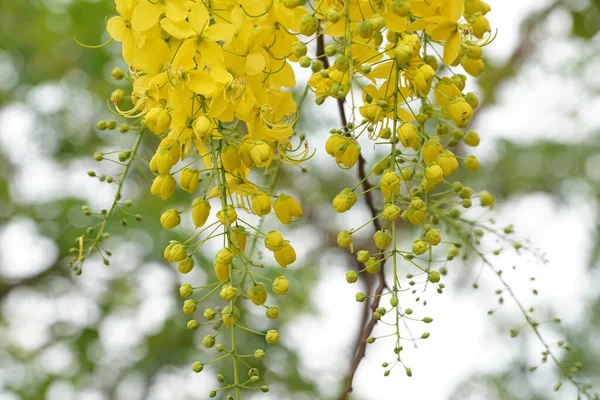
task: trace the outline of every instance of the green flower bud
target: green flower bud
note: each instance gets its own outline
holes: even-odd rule
[[[430,333],[428,332],[426,332],[422,334],[421,337],[423,339],[427,339],[430,335]]]
[[[376,339],[373,337],[371,336],[367,338],[366,342],[369,344],[370,344],[374,343]]]
[[[112,71],[111,72],[111,77],[112,79],[117,81],[123,79],[124,75],[124,73],[122,69],[118,67],[114,67]]]
[[[198,373],[202,371],[204,366],[203,365],[202,363],[197,361],[192,364],[192,368],[194,372]]]
[[[183,312],[187,315],[193,314],[196,310],[196,303],[194,300],[190,299],[186,300],[185,301],[183,307]]]
[[[319,23],[318,19],[314,16],[310,14],[305,14],[302,18],[300,28],[300,33],[306,36],[311,36],[317,31],[319,24]]]
[[[352,270],[346,273],[346,281],[349,283],[353,283],[357,282],[358,278],[358,275],[356,271]]]
[[[279,333],[275,330],[269,330],[266,335],[265,338],[266,342],[270,344],[276,344],[279,342],[280,338],[280,337]]]
[[[192,295],[193,291],[193,289],[191,285],[186,283],[181,285],[179,291],[181,296],[184,297],[188,297]]]
[[[178,271],[182,273],[182,274],[186,274],[190,272],[193,268],[194,266],[194,262],[192,258],[188,256],[189,257],[186,257],[178,263]]]
[[[254,353],[254,357],[258,359],[263,359],[265,357],[266,353],[261,349],[257,349]]]
[[[292,47],[292,54],[298,58],[299,58],[306,55],[307,53],[307,48],[306,44],[300,41],[295,41]]]
[[[339,54],[336,58],[334,62],[334,65],[337,70],[344,72],[348,70],[350,66],[350,62],[349,57],[343,54]]]
[[[216,314],[216,313],[213,309],[209,308],[206,308],[203,313],[203,317],[208,320],[212,320],[215,318]]]
[[[423,320],[423,322],[428,324],[432,322],[433,320],[433,319],[429,317],[425,317]]]
[[[363,302],[365,301],[367,297],[365,293],[361,292],[358,292],[355,297],[356,301],[359,302]]]
[[[324,67],[324,63],[320,60],[313,60],[311,65],[311,69],[313,73],[316,73],[322,71]]]
[[[216,379],[217,377],[218,382],[224,382],[225,379],[223,374],[217,374]]]
[[[369,260],[370,256],[369,251],[367,250],[360,250],[357,254],[357,260],[362,263],[365,263]]]
[[[485,190],[480,192],[479,197],[481,205],[485,207],[490,207],[494,205],[495,200],[493,195],[489,192]]]
[[[279,315],[279,307],[277,306],[271,306],[267,308],[266,312],[266,316],[270,319],[277,319]]]
[[[412,249],[414,254],[419,255],[423,254],[429,249],[428,243],[420,239],[418,239],[413,242]]]
[[[304,68],[307,68],[311,66],[312,61],[310,57],[308,56],[303,56],[299,58],[299,65]]]
[[[394,295],[390,299],[390,305],[393,307],[397,307],[398,305],[398,297]]]
[[[196,330],[199,325],[198,321],[194,319],[193,319],[189,321],[188,320],[187,327],[190,330]]]
[[[428,280],[433,283],[435,283],[439,282],[441,278],[441,274],[437,270],[433,270],[428,273]]]
[[[367,272],[373,274],[379,271],[380,267],[380,261],[374,258],[375,257],[370,257],[368,261],[365,263]]]
[[[216,342],[214,337],[210,335],[208,335],[204,337],[203,342],[204,347],[208,348],[212,348],[215,344],[215,342]]]
[[[329,57],[333,57],[337,52],[337,46],[333,44],[328,44],[330,45],[326,45],[324,49],[325,54]]]
[[[478,134],[473,130],[469,130],[466,134],[464,138],[465,143],[470,146],[474,147],[478,146],[480,142],[480,138]]]

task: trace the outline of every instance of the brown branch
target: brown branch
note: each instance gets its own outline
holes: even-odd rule
[[[367,275],[364,277],[366,285],[366,292],[372,298],[372,302],[365,301],[363,309],[359,331],[354,344],[354,354],[352,364],[345,380],[347,384],[337,400],[346,400],[352,391],[352,384],[358,368],[366,352],[366,340],[371,334],[377,321],[369,316],[379,307],[381,295],[386,286],[384,271],[384,267],[385,261],[383,261],[376,276],[378,284],[373,293],[370,293],[374,285],[373,279],[371,275]],[[371,189],[373,188],[366,178],[366,161],[363,156],[359,153],[358,164],[358,176],[362,182],[362,188],[367,206],[373,218],[373,224],[376,230],[381,230],[381,223],[376,217],[379,213],[375,205]],[[330,63],[324,52],[324,38],[320,31],[317,38],[317,58],[321,59],[325,69],[330,68]],[[338,112],[342,127],[348,134],[348,123],[344,106],[344,99],[337,99]]]

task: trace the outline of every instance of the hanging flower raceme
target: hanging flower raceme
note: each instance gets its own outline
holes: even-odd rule
[[[193,363],[192,369],[199,374],[207,363],[228,359],[233,365],[233,376],[219,376],[219,382],[229,382],[208,395],[214,398],[220,390],[239,400],[241,389],[269,389],[259,385],[259,370],[248,367],[249,380],[244,378],[240,336],[251,333],[263,336],[269,346],[284,340],[274,328],[259,333],[239,323],[247,307],[262,307],[268,320],[279,318],[279,308],[269,303],[295,289],[281,273],[257,272],[257,250],[263,246],[271,264],[286,268],[296,262],[297,254],[292,244],[277,228],[264,233],[258,220],[266,217],[285,225],[297,223],[304,213],[297,198],[272,190],[281,165],[297,165],[312,157],[304,134],[295,139],[301,103],[311,91],[317,105],[334,100],[342,114],[343,126],[332,128],[324,149],[342,170],[358,167],[361,180],[355,187],[340,188],[331,204],[337,213],[349,212],[364,196],[374,218],[338,234],[336,244],[354,254],[361,268],[347,272],[345,281],[355,284],[363,273],[378,274],[380,293],[357,293],[357,302],[371,301],[372,317],[395,327],[394,361],[383,363],[387,374],[398,364],[411,376],[413,372],[403,363],[401,349],[407,333],[399,321],[430,323],[432,318],[411,316],[412,308],[403,308],[417,290],[424,292],[414,302],[424,302],[425,292],[432,288],[443,294],[447,264],[464,250],[476,246],[483,232],[463,214],[472,206],[493,207],[495,198],[485,190],[479,193],[452,180],[458,170],[476,171],[480,164],[475,155],[462,156],[459,142],[475,148],[480,142],[478,133],[467,128],[480,102],[476,94],[465,91],[467,76],[453,72],[461,68],[474,78],[484,72],[483,48],[493,40],[488,18],[490,6],[482,0],[396,0],[358,1],[318,0],[306,8],[300,0],[227,0],[222,2],[190,0],[115,0],[117,14],[106,22],[111,38],[121,43],[123,60],[129,65],[130,97],[123,90],[113,93],[110,104],[114,113],[135,122],[121,125],[119,131],[137,130],[139,136],[132,148],[118,155],[124,167],[114,205],[104,213],[99,234],[92,230],[78,238],[72,263],[79,266],[95,249],[107,260],[101,244],[108,216],[131,203],[120,201],[122,182],[134,162],[144,130],[161,138],[148,167],[154,176],[149,191],[163,200],[186,195],[189,206],[180,209],[168,204],[159,219],[164,229],[175,229],[189,219],[196,231],[184,241],[171,241],[164,250],[165,261],[175,263],[179,272],[186,275],[196,267],[200,255],[213,261],[209,282],[203,285],[183,284],[179,290],[190,331],[204,324],[214,325],[214,333],[205,337],[203,359]],[[298,85],[292,64],[313,71],[298,103],[291,90]],[[361,149],[374,146],[377,159],[367,171]],[[371,225],[375,228],[369,243],[360,242],[355,233]],[[319,54],[310,57],[308,44],[316,38]],[[219,243],[219,249],[207,257],[206,242]],[[115,129],[116,121],[102,121],[98,129]],[[446,246],[446,257],[440,267],[437,253]],[[211,348],[224,354],[205,360]],[[251,354],[261,360],[266,353],[260,348]],[[111,75],[120,80],[125,74],[118,68]],[[411,340],[428,339],[426,332]],[[94,159],[103,160],[107,155],[96,153]],[[398,273],[410,268],[405,280]],[[226,330],[232,340],[223,341]],[[389,306],[376,306],[387,299]]]

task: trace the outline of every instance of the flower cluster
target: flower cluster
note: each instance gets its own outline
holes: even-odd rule
[[[225,384],[217,390],[233,391],[238,399],[241,388],[258,388],[267,392],[268,386],[254,386],[260,379],[259,372],[246,363],[234,337],[242,331],[263,336],[269,345],[279,342],[278,331],[259,332],[241,324],[241,301],[245,299],[264,310],[269,319],[278,318],[278,306],[267,306],[270,295],[286,295],[290,283],[284,275],[272,279],[257,272],[263,266],[254,260],[260,243],[273,254],[274,261],[284,268],[296,261],[294,246],[277,231],[262,232],[262,218],[272,214],[283,224],[292,224],[302,217],[302,207],[288,194],[272,192],[281,165],[296,165],[310,157],[307,144],[301,136],[298,145],[291,144],[298,115],[298,105],[289,89],[297,86],[292,63],[297,62],[306,52],[306,45],[296,39],[308,10],[293,1],[234,1],[212,2],[177,0],[115,0],[118,15],[108,19],[107,29],[111,37],[122,44],[122,55],[129,68],[128,79],[131,83],[130,101],[123,93],[111,96],[113,112],[123,117],[141,122],[140,131],[148,131],[161,139],[148,165],[154,177],[149,191],[163,200],[169,200],[178,188],[192,196],[186,209],[169,208],[159,218],[164,229],[174,229],[187,214],[197,231],[185,241],[171,241],[164,251],[165,260],[176,263],[179,273],[186,274],[194,269],[197,253],[209,241],[219,242],[220,249],[214,254],[214,273],[210,282],[200,286],[185,284],[180,287],[184,313],[193,316],[202,302],[216,301],[215,309],[204,305],[203,322],[191,318],[187,327],[193,331],[203,324],[213,324],[214,333],[205,337],[204,346],[224,353],[213,360],[193,363],[193,371],[200,372],[205,364],[230,357],[233,363],[233,376],[218,379]],[[231,341],[229,347],[217,342],[227,330]],[[244,379],[240,371],[244,365],[248,367],[248,379]],[[253,355],[260,360],[265,353],[258,349]]]
[[[463,251],[479,253],[476,247],[486,228],[463,214],[474,206],[493,207],[495,198],[487,191],[476,192],[451,178],[461,169],[474,172],[480,165],[475,155],[459,156],[458,144],[474,147],[480,143],[479,134],[467,126],[479,104],[477,94],[467,91],[467,76],[453,71],[456,66],[475,78],[485,70],[482,49],[494,39],[487,18],[490,6],[482,0],[319,0],[303,5],[303,0],[115,0],[117,15],[107,20],[107,30],[113,40],[120,42],[128,73],[116,68],[111,75],[116,81],[125,78],[132,84],[129,95],[117,88],[108,102],[113,113],[135,122],[119,125],[120,132],[138,132],[133,147],[118,154],[118,162],[124,167],[120,177],[98,177],[119,186],[111,208],[100,213],[101,222],[78,238],[72,265],[81,273],[81,264],[95,250],[108,262],[109,252],[102,247],[109,216],[131,205],[130,201],[121,202],[121,188],[129,170],[140,158],[137,154],[144,131],[161,138],[148,166],[153,175],[150,192],[166,202],[178,189],[191,195],[186,209],[168,208],[159,218],[164,229],[174,229],[187,217],[197,230],[185,241],[170,241],[163,254],[184,275],[193,270],[199,254],[209,253],[206,242],[218,243],[209,282],[199,286],[186,283],[180,287],[184,314],[192,316],[187,325],[190,330],[212,324],[213,333],[204,337],[203,346],[222,354],[213,359],[193,362],[192,369],[200,373],[206,364],[230,358],[233,376],[216,375],[221,387],[210,392],[211,399],[221,391],[238,400],[242,389],[270,390],[267,385],[257,386],[261,373],[244,359],[266,357],[262,348],[244,355],[235,339],[245,332],[263,336],[268,345],[280,342],[278,331],[257,332],[242,323],[246,305],[264,308],[267,319],[277,319],[280,310],[269,300],[287,293],[290,285],[286,276],[269,277],[255,260],[259,244],[274,255],[272,260],[284,268],[296,261],[295,247],[276,230],[263,232],[263,220],[272,213],[281,224],[293,224],[303,216],[301,205],[287,194],[273,192],[281,165],[297,165],[311,157],[305,137],[294,132],[302,102],[312,90],[316,104],[338,102],[342,125],[331,130],[324,149],[343,170],[358,166],[360,182],[354,187],[342,189],[332,202],[335,212],[346,213],[364,196],[373,216],[359,227],[339,232],[337,244],[355,254],[359,268],[346,273],[347,282],[356,283],[363,274],[377,274],[380,285],[371,293],[356,293],[356,301],[369,302],[373,319],[395,327],[394,361],[383,363],[386,377],[400,363],[410,377],[412,373],[401,358],[403,342],[429,338],[428,331],[416,337],[399,325],[410,320],[430,324],[431,317],[415,317],[402,295],[433,287],[443,294],[447,265]],[[299,102],[290,91],[297,86],[293,65],[313,71]],[[360,143],[376,142],[379,158],[367,172]],[[404,250],[398,233],[400,224],[415,227],[418,233]],[[356,233],[373,225],[375,230],[371,243],[355,243]],[[101,121],[97,129],[116,129],[116,121]],[[314,41],[317,49],[315,57],[308,55]],[[96,153],[94,159],[105,160],[109,154]],[[192,317],[203,308],[201,322]],[[384,297],[390,298],[388,307],[379,304]],[[426,304],[419,293],[414,302]],[[365,343],[374,343],[378,338],[369,336]]]
[[[487,190],[478,194],[450,178],[462,167],[468,171],[478,170],[479,162],[473,154],[462,158],[451,150],[461,142],[471,147],[479,144],[479,134],[466,128],[478,104],[477,94],[465,91],[467,77],[451,70],[460,64],[469,75],[477,76],[483,71],[482,48],[493,40],[486,15],[491,9],[484,1],[444,0],[431,1],[407,0],[365,2],[316,2],[314,15],[321,20],[323,32],[332,37],[332,43],[323,46],[323,57],[335,57],[331,66],[327,61],[321,70],[317,68],[308,83],[316,95],[316,103],[323,103],[329,96],[343,103],[345,125],[332,130],[325,149],[342,169],[352,168],[361,158],[361,140],[375,141],[378,149],[388,149],[354,188],[344,188],[333,200],[333,207],[339,214],[349,211],[361,196],[369,196],[372,207],[373,218],[360,227],[339,232],[337,244],[354,252],[361,269],[348,271],[346,278],[349,283],[357,282],[361,273],[380,275],[381,291],[373,293],[358,292],[355,299],[361,303],[371,298],[372,319],[385,321],[395,327],[395,361],[385,364],[386,374],[400,363],[410,376],[411,370],[402,363],[401,353],[403,340],[417,340],[399,326],[401,320],[432,322],[430,317],[414,319],[412,308],[403,308],[399,299],[402,293],[416,293],[419,287],[435,286],[441,294],[445,286],[440,280],[447,272],[446,263],[458,255],[461,237],[455,234],[464,212],[475,204],[487,207],[494,205],[494,198]],[[400,222],[418,227],[418,233],[406,250],[401,248],[398,232]],[[370,225],[376,228],[371,242],[357,246],[353,236]],[[442,268],[437,268],[437,246],[447,244],[447,255]],[[383,269],[386,262],[392,263],[389,284]],[[400,276],[401,269],[409,269],[405,283]],[[379,306],[383,296],[389,297],[389,306]],[[419,338],[426,339],[430,333],[424,332]],[[368,344],[378,339],[369,336]]]

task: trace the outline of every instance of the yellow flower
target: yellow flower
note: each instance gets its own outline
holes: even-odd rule
[[[161,14],[166,14],[166,17],[175,21],[183,21],[187,16],[187,8],[184,0],[170,0],[166,2],[159,1],[155,2],[145,1],[141,0],[134,10],[131,22],[133,28],[138,32],[143,32],[153,27],[158,21]]]
[[[451,101],[458,97],[462,96],[460,89],[447,77],[445,77],[436,83],[434,92],[434,96],[437,102],[442,109],[445,109],[449,105]]]
[[[220,282],[223,282],[228,280],[230,275],[230,266],[226,264],[219,263],[218,261],[215,261],[213,265],[215,274]]]
[[[190,315],[194,313],[196,310],[196,303],[195,301],[191,299],[186,299],[183,306],[183,311],[186,315]]]
[[[392,171],[388,170],[384,172],[380,181],[382,192],[387,202],[392,200],[392,194],[398,194],[400,189],[400,176],[396,173]]]
[[[239,146],[235,144],[229,144],[224,146],[221,152],[221,160],[223,168],[229,173],[233,173],[239,169],[241,162],[239,151]]]
[[[439,141],[439,137],[434,136],[427,140],[422,148],[422,152],[424,164],[428,165],[434,162],[441,153],[442,153],[443,149]]]
[[[181,189],[189,193],[193,193],[197,189],[199,182],[199,171],[196,169],[185,168],[180,175],[180,185]]]
[[[232,261],[234,256],[232,250],[227,247],[224,248],[220,250],[219,251],[215,256],[215,262],[220,262],[218,263],[229,265]]]
[[[175,262],[180,261],[187,257],[187,250],[186,246],[180,243],[175,243],[170,247],[167,259],[167,260],[171,262]]]
[[[230,285],[224,285],[221,290],[219,294],[219,296],[225,300],[230,301],[234,299],[237,295],[237,289],[234,287]]]
[[[207,200],[200,197],[194,199],[192,206],[192,219],[194,224],[196,228],[202,227],[206,222],[210,214],[211,207],[209,202]]]
[[[194,262],[192,258],[188,256],[178,262],[178,271],[183,274],[184,274],[190,273],[194,266]]]
[[[151,186],[151,193],[159,197],[163,200],[165,200],[171,197],[176,187],[176,182],[174,178],[170,175],[158,175],[154,180]]]
[[[387,203],[389,204],[386,204],[382,213],[383,217],[388,221],[395,221],[400,215],[400,208],[397,206],[393,204]]]
[[[202,115],[195,120],[193,124],[193,130],[197,138],[203,142],[209,139],[213,127],[212,123],[210,119],[204,115]]]
[[[355,193],[349,188],[344,188],[333,200],[333,207],[336,212],[341,213],[349,210],[357,202],[357,197]]]
[[[418,133],[417,128],[410,123],[406,122],[401,124],[397,132],[398,138],[401,144],[406,148],[410,147],[413,142],[417,137]]]
[[[269,344],[276,344],[279,342],[280,338],[280,337],[279,333],[275,330],[269,330],[266,335],[265,338],[266,342]]]
[[[352,250],[352,237],[350,232],[346,230],[339,233],[337,237],[337,242],[338,246],[343,248],[347,247],[351,247]]]
[[[253,144],[250,153],[251,157],[258,167],[263,167],[267,168],[271,163],[273,159],[273,150],[270,145],[263,141],[258,141]]]
[[[283,237],[280,232],[274,231],[270,231],[266,236],[264,242],[266,248],[272,251],[276,251],[282,249],[284,245],[284,241]]]
[[[382,229],[384,230],[378,230],[374,235],[374,240],[375,244],[378,249],[383,250],[387,248],[390,245],[392,238],[388,230]]]
[[[244,251],[246,247],[247,237],[247,233],[244,227],[241,226],[231,227],[231,234],[230,241],[234,255],[238,255],[239,253]]]
[[[177,160],[169,149],[165,148],[159,148],[156,152],[152,158],[151,162],[151,166],[155,166],[157,171],[161,175],[165,175],[169,173],[171,169],[177,162]]]
[[[441,241],[441,236],[439,230],[437,229],[432,228],[426,233],[425,237],[427,241],[430,245],[437,246]]]
[[[476,38],[482,39],[490,27],[487,18],[480,13],[474,13],[469,19],[471,27],[471,31]]]
[[[442,168],[438,165],[434,163],[432,163],[426,168],[425,175],[425,179],[431,184],[435,185],[441,183],[443,180],[444,172]]]
[[[267,299],[267,294],[264,283],[258,283],[250,286],[247,292],[248,296],[252,302],[256,305],[261,305],[265,303]]]
[[[418,93],[422,97],[426,97],[430,91],[432,82],[435,75],[435,72],[433,68],[427,64],[422,64],[416,71],[413,79],[413,83]]]
[[[151,109],[148,112],[145,117],[145,124],[148,129],[153,133],[158,136],[162,135],[168,131],[171,123],[171,117],[169,113],[166,108],[159,106]]]
[[[472,155],[470,155],[465,158],[464,163],[465,168],[470,171],[474,171],[478,169],[479,167],[479,161],[476,156]]]
[[[226,209],[219,210],[217,213],[217,217],[221,224],[224,225],[230,225],[234,223],[237,218],[237,214],[234,207],[232,205],[228,205],[227,204]]]
[[[418,239],[413,242],[412,250],[416,255],[420,255],[424,253],[428,250],[428,244],[424,241],[420,239]]]
[[[485,64],[483,60],[479,58],[477,59],[473,59],[466,56],[462,58],[461,63],[466,72],[475,77],[477,77],[483,72],[485,68]]]
[[[381,265],[380,261],[376,259],[373,257],[369,257],[369,258],[365,264],[366,270],[369,273],[373,274],[379,271]]]
[[[285,241],[283,247],[279,250],[274,251],[274,256],[277,263],[281,266],[285,268],[289,265],[295,262],[296,258],[296,254],[294,249],[289,241]]]
[[[445,150],[437,157],[436,164],[442,169],[445,176],[449,176],[458,169],[458,162],[454,154],[450,150]]]
[[[275,294],[283,295],[287,294],[289,287],[289,282],[285,276],[278,276],[273,282],[272,286],[273,292],[277,293]]]
[[[346,149],[348,143],[343,135],[337,133],[332,135],[327,139],[326,144],[326,149],[327,153],[336,158],[342,156]]]
[[[263,191],[264,192],[255,193],[252,197],[251,201],[252,209],[257,215],[261,217],[270,213],[271,209],[271,199],[268,193]]]
[[[282,224],[288,224],[297,221],[302,215],[302,210],[299,204],[294,199],[287,195],[281,194],[276,200],[273,207],[276,216]]]
[[[473,115],[473,110],[471,106],[462,98],[457,98],[449,104],[447,108],[447,112],[451,118],[458,126],[463,127],[467,125],[468,121]]]
[[[181,221],[180,215],[178,211],[175,209],[169,209],[162,214],[160,218],[161,225],[166,229],[171,229],[179,225]]]
[[[115,0],[117,12],[121,15],[110,18],[107,23],[107,31],[113,39],[122,43],[122,55],[127,64],[132,65],[135,63],[138,50],[138,38],[137,34],[133,29],[131,25],[131,20],[135,6],[137,5],[138,1],[124,0]]]
[[[353,167],[356,163],[360,155],[361,147],[355,139],[351,138],[346,139],[347,144],[346,149],[342,155],[336,158],[336,162],[343,165],[347,168]]]
[[[234,324],[238,322],[240,315],[239,310],[235,307],[231,308],[229,305],[222,310],[221,314],[223,319],[223,323],[226,327],[230,327]]]

